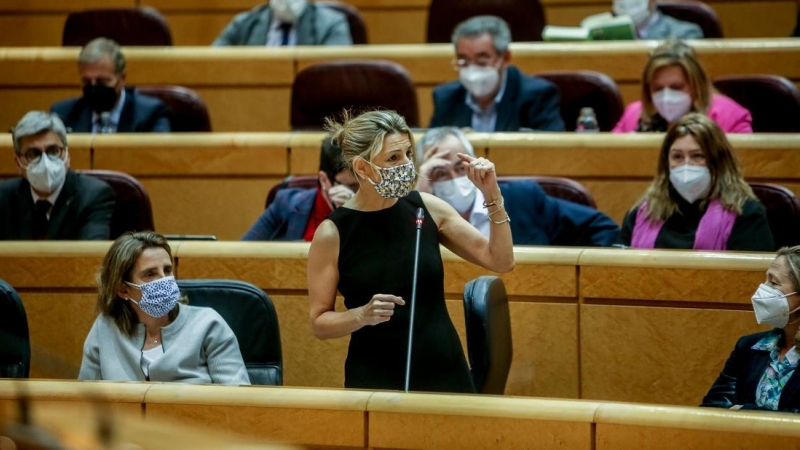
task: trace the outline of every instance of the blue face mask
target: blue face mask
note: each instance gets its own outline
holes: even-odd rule
[[[168,276],[163,278],[139,285],[134,284],[126,281],[125,283],[137,289],[141,290],[141,300],[137,301],[127,298],[137,305],[142,311],[151,316],[157,318],[162,317],[170,312],[176,305],[180,297],[180,291],[174,276]]]

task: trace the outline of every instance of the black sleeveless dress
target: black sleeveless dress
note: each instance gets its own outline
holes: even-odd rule
[[[459,338],[447,312],[444,294],[444,273],[439,246],[438,231],[418,192],[413,191],[407,196],[399,199],[395,205],[384,210],[364,212],[342,207],[338,208],[328,217],[338,228],[340,243],[338,264],[339,274],[338,290],[343,295],[347,309],[363,306],[376,294],[390,294],[402,297],[407,303],[403,306],[396,305],[393,317],[387,322],[362,328],[352,333],[345,365],[345,387],[354,388],[404,390],[416,230],[415,223],[417,207],[425,208],[425,219],[422,227],[419,256],[418,278],[410,384],[409,389],[415,391],[473,393],[474,389],[468,367]]]

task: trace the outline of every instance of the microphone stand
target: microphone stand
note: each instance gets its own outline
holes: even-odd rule
[[[421,234],[421,229],[424,219],[424,210],[421,207],[417,209],[415,224],[416,224],[416,235],[415,252],[413,270],[413,277],[410,311],[409,337],[408,342],[404,390],[409,393],[409,388],[412,350],[414,327],[416,295],[417,279],[419,256],[419,249]]]

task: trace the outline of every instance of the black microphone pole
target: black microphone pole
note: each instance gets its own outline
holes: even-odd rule
[[[416,237],[415,252],[413,270],[413,278],[411,299],[409,333],[405,379],[405,392],[409,392],[409,386],[411,365],[411,361],[414,327],[417,279],[419,256],[419,250],[422,224],[424,219],[424,210],[421,207],[417,209],[415,224],[416,224]]]

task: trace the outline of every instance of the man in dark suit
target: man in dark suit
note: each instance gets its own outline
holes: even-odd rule
[[[110,39],[98,38],[86,44],[80,52],[78,64],[83,90],[83,96],[69,99],[53,104],[49,110],[58,115],[72,132],[110,133],[121,132],[170,132],[169,109],[158,99],[139,94],[135,88],[126,88],[126,61],[118,44]]]
[[[214,46],[226,46],[243,45],[276,47],[281,46],[310,45],[352,45],[352,39],[347,19],[345,15],[329,7],[310,3],[306,0],[272,0],[268,3],[257,6],[251,10],[237,15],[213,43]]]
[[[323,142],[321,149],[317,188],[310,189],[298,188],[289,188],[279,190],[274,200],[246,233],[242,240],[258,241],[263,240],[286,241],[311,241],[318,226],[333,210],[348,201],[358,189],[358,183],[352,172],[344,167],[342,149],[328,137]]]
[[[57,116],[40,111],[31,111],[24,116],[13,130],[15,161],[23,177],[0,182],[0,240],[106,240],[110,238],[110,224],[115,194],[105,182],[72,171],[69,167],[70,160],[68,151],[65,126]]]
[[[509,48],[511,33],[506,22],[496,16],[476,16],[458,25],[453,35],[456,54],[454,67],[459,73],[459,80],[437,86],[433,91],[434,111],[429,127],[451,126],[469,127],[478,132],[541,130],[546,131],[563,131],[565,127],[560,114],[560,98],[556,86],[543,79],[526,75],[509,63],[511,56]]]
[[[606,246],[614,244],[619,233],[619,226],[607,216],[593,208],[548,196],[534,180],[499,181],[506,212],[509,216],[514,245]],[[462,131],[455,127],[431,128],[418,143],[417,159],[420,173],[417,190],[431,193],[447,202],[469,222],[488,237],[489,233],[489,218],[482,194],[466,177],[466,168],[455,154],[462,153],[475,157],[472,145]]]

